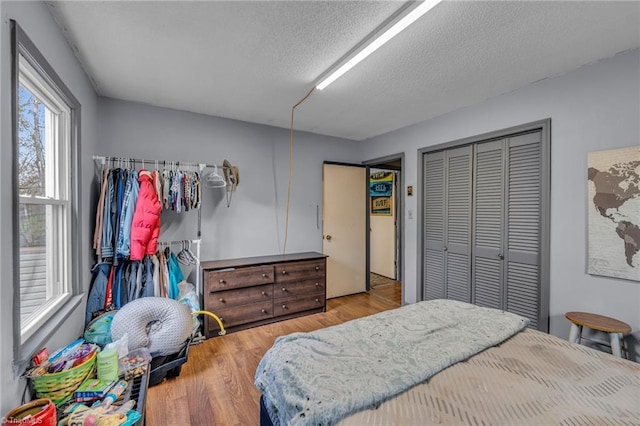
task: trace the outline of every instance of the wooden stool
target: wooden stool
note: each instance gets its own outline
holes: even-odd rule
[[[584,327],[599,331],[604,332],[609,334],[611,351],[613,355],[622,358],[621,347],[621,340],[623,334],[627,334],[632,331],[631,327],[627,324],[621,321],[608,317],[591,313],[579,312],[566,312],[565,317],[572,323],[570,332],[569,341],[575,343],[580,343],[582,339],[582,331]]]

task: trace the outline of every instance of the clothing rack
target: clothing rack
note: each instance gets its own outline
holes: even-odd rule
[[[120,165],[121,166],[136,164],[140,164],[143,168],[147,167],[156,169],[160,166],[165,167],[173,167],[177,168],[182,167],[196,168],[201,172],[206,168],[211,168],[228,169],[228,167],[217,165],[212,165],[204,163],[198,163],[178,161],[155,160],[132,158],[122,157],[102,156],[94,155],[92,159],[103,167],[110,162],[114,166]],[[195,282],[196,292],[199,297],[202,295],[201,282],[200,260],[201,234],[201,208],[197,208],[197,238],[192,240],[158,241],[158,245],[170,247],[173,244],[177,244],[189,242],[196,246],[196,256],[199,262],[195,265],[196,269],[196,277]]]
[[[198,239],[194,239],[190,240],[188,239],[184,239],[186,240],[181,240],[161,241],[157,241],[158,246],[159,245],[165,246],[171,246],[177,244],[189,243],[196,244],[200,242],[202,240]]]
[[[116,163],[126,163],[140,164],[144,166],[148,165],[158,166],[162,165],[164,167],[168,166],[171,167],[197,167],[201,171],[207,168],[215,168],[226,169],[229,168],[221,165],[213,165],[202,163],[198,163],[179,161],[153,160],[122,157],[100,156],[94,155],[92,160],[99,162],[103,166],[109,162]]]

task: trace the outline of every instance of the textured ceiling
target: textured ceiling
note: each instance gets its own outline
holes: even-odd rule
[[[289,124],[291,109],[309,90],[319,76],[402,6],[402,1],[159,1],[78,1],[46,2],[94,84],[97,93],[103,96],[286,128]],[[640,2],[554,1],[445,1],[323,91],[316,91],[296,111],[296,129],[356,140],[363,140],[473,104],[551,76],[565,73],[588,63],[640,46]]]

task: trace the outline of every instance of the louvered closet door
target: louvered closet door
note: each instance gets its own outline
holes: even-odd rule
[[[476,143],[465,147],[424,154],[425,243],[424,258],[424,299],[446,298],[472,302],[478,305],[502,309],[527,317],[530,321],[530,327],[546,331],[546,325],[540,318],[547,318],[546,307],[541,305],[542,284],[541,267],[543,187],[542,131],[538,131],[492,141]]]
[[[423,183],[424,193],[424,256],[423,260],[424,270],[423,279],[424,299],[429,300],[445,298],[444,253],[444,226],[445,206],[444,202],[445,174],[445,152],[437,152],[424,155],[423,160],[424,179]]]
[[[504,270],[505,222],[505,210],[504,206],[505,190],[505,139],[478,144],[475,149],[474,162],[474,212],[473,223],[474,227],[473,244],[472,280],[473,303],[477,305],[499,309],[504,309],[505,305],[504,278]]]
[[[471,240],[472,183],[471,179],[472,173],[472,145],[459,148],[447,150],[445,154],[445,163],[446,167],[445,174],[445,242],[444,253],[446,298],[466,302],[471,302],[471,290],[470,286],[471,272],[471,260],[470,256]]]
[[[425,232],[424,251],[424,300],[446,298],[469,302],[471,298],[470,287],[470,244],[471,212],[471,146],[428,154],[424,156],[424,228]]]
[[[506,286],[506,310],[529,318],[531,328],[539,328],[540,297],[541,279],[540,275],[541,219],[541,182],[542,176],[541,131],[509,138],[507,142],[508,149],[506,190],[507,198],[507,246],[505,264]]]

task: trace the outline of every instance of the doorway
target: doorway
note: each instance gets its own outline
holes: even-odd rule
[[[403,271],[402,235],[403,225],[403,197],[404,179],[403,172],[404,154],[400,153],[363,162],[368,168],[369,184],[369,190],[367,196],[367,218],[369,230],[366,243],[366,267],[367,289],[371,295],[387,300],[398,305],[403,303],[403,287],[402,283]]]

